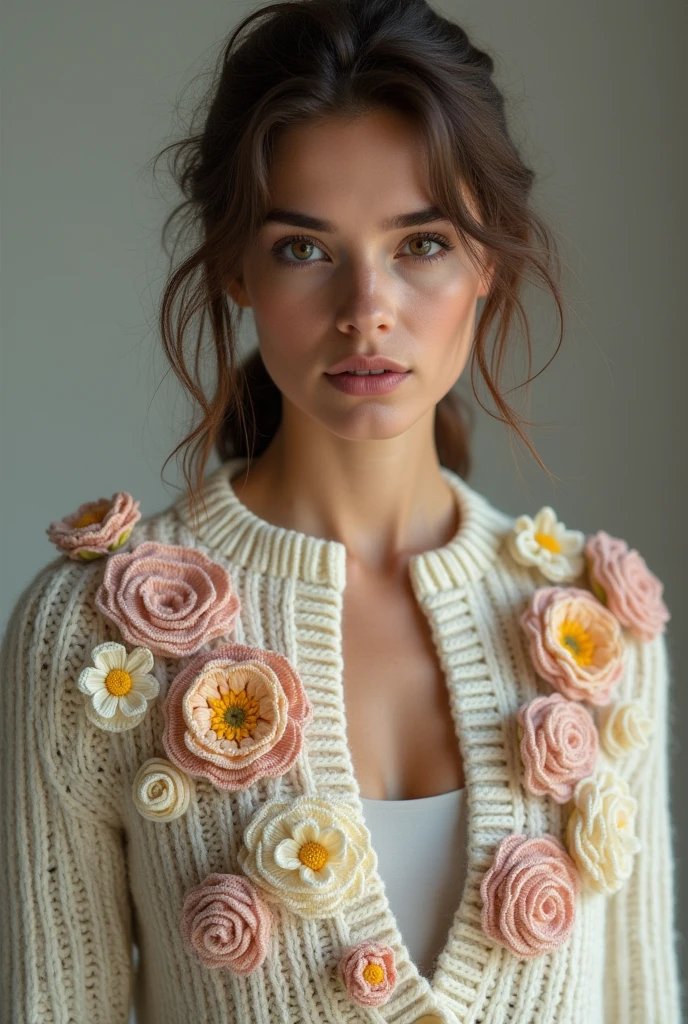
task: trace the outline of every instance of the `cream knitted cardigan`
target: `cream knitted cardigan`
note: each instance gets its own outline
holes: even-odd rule
[[[680,1020],[673,929],[673,871],[667,798],[667,649],[663,635],[648,644],[631,640],[619,697],[641,699],[656,725],[650,748],[627,756],[620,771],[638,802],[636,829],[641,845],[630,881],[613,896],[585,893],[570,937],[558,950],[524,961],[482,932],[480,883],[499,841],[509,833],[564,835],[563,806],[524,790],[514,715],[520,705],[543,691],[526,652],[518,615],[543,577],[512,560],[503,541],[515,523],[448,469],[441,470],[456,492],[462,518],[457,534],[446,546],[411,557],[410,574],[416,599],[427,617],[448,688],[468,786],[468,875],[463,895],[431,981],[419,975],[403,944],[377,871],[372,872],[362,896],[346,902],[333,916],[308,921],[273,903],[274,922],[265,963],[248,976],[204,967],[181,941],[180,920],[185,893],[211,872],[240,873],[238,854],[244,829],[261,804],[277,795],[287,800],[304,792],[350,801],[355,813],[363,814],[345,733],[341,618],[347,554],[344,545],[273,526],[241,504],[229,482],[246,463],[234,458],[207,477],[207,515],[193,531],[186,497],[136,525],[130,546],[149,540],[199,549],[228,569],[241,605],[233,640],[283,653],[297,668],[314,708],[299,758],[286,774],[231,793],[200,779],[186,814],[164,823],[144,819],[132,803],[132,781],[144,760],[163,755],[161,701],[177,669],[174,658],[156,659],[161,691],[140,726],[117,734],[97,728],[86,718],[77,679],[95,644],[122,639],[93,603],[105,560],[79,563],[62,556],[39,573],[15,607],[2,647],[3,734],[2,899],[6,920],[4,928],[1,1020],[14,1024],[126,1024],[133,996],[140,1024],[230,1024],[409,1023],[428,1013],[449,1024],[602,1024],[676,1024]],[[351,1001],[335,969],[344,949],[368,938],[393,948],[399,977],[391,998],[383,1006],[364,1008]]]

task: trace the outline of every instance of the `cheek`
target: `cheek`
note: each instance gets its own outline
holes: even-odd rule
[[[440,377],[443,381],[451,377],[458,378],[466,363],[474,333],[478,286],[478,280],[460,278],[429,294],[417,293],[406,317],[410,332],[418,340],[416,350],[419,369],[431,377]]]

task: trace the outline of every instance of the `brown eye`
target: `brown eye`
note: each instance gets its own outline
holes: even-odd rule
[[[416,245],[419,247],[414,253],[414,255],[424,256],[428,255],[429,248],[433,243],[432,239],[427,238],[420,238],[412,239],[409,243],[409,245]]]
[[[291,252],[300,259],[302,258],[306,259],[311,256],[315,246],[311,243],[304,241],[298,241],[290,243]]]

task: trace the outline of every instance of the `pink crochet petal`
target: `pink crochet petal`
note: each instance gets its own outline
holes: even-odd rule
[[[649,569],[643,557],[634,549],[630,549],[625,541],[611,536],[603,530],[587,539],[585,550],[589,578],[595,592],[622,624],[641,640],[648,642],[665,631],[665,625],[671,618],[669,610],[663,600],[663,584]]]

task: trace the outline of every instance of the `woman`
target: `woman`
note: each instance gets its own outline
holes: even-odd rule
[[[467,485],[468,437],[451,389],[469,363],[479,368],[502,418],[536,453],[499,387],[516,312],[525,318],[518,291],[529,270],[550,288],[561,315],[552,236],[528,202],[533,178],[510,138],[490,58],[424,2],[301,0],[263,8],[246,18],[229,38],[201,131],[173,148],[188,223],[200,229],[198,244],[171,274],[161,308],[162,338],[172,367],[203,413],[184,443],[187,492],[163,513],[144,518],[127,492],[87,502],[48,528],[62,556],[40,574],[17,605],[3,647],[8,812],[4,840],[10,928],[4,988],[7,1020],[125,1022],[133,994],[141,1023],[513,1021],[519,1024],[678,1021],[666,767],[667,664],[662,586],[637,552],[602,530],[590,537],[566,527],[551,509],[511,518]],[[185,350],[191,319],[199,313],[212,341],[215,384],[205,396],[202,337],[193,360]],[[241,365],[236,346],[237,319],[253,309],[260,351]],[[204,474],[213,447],[223,464]]]

